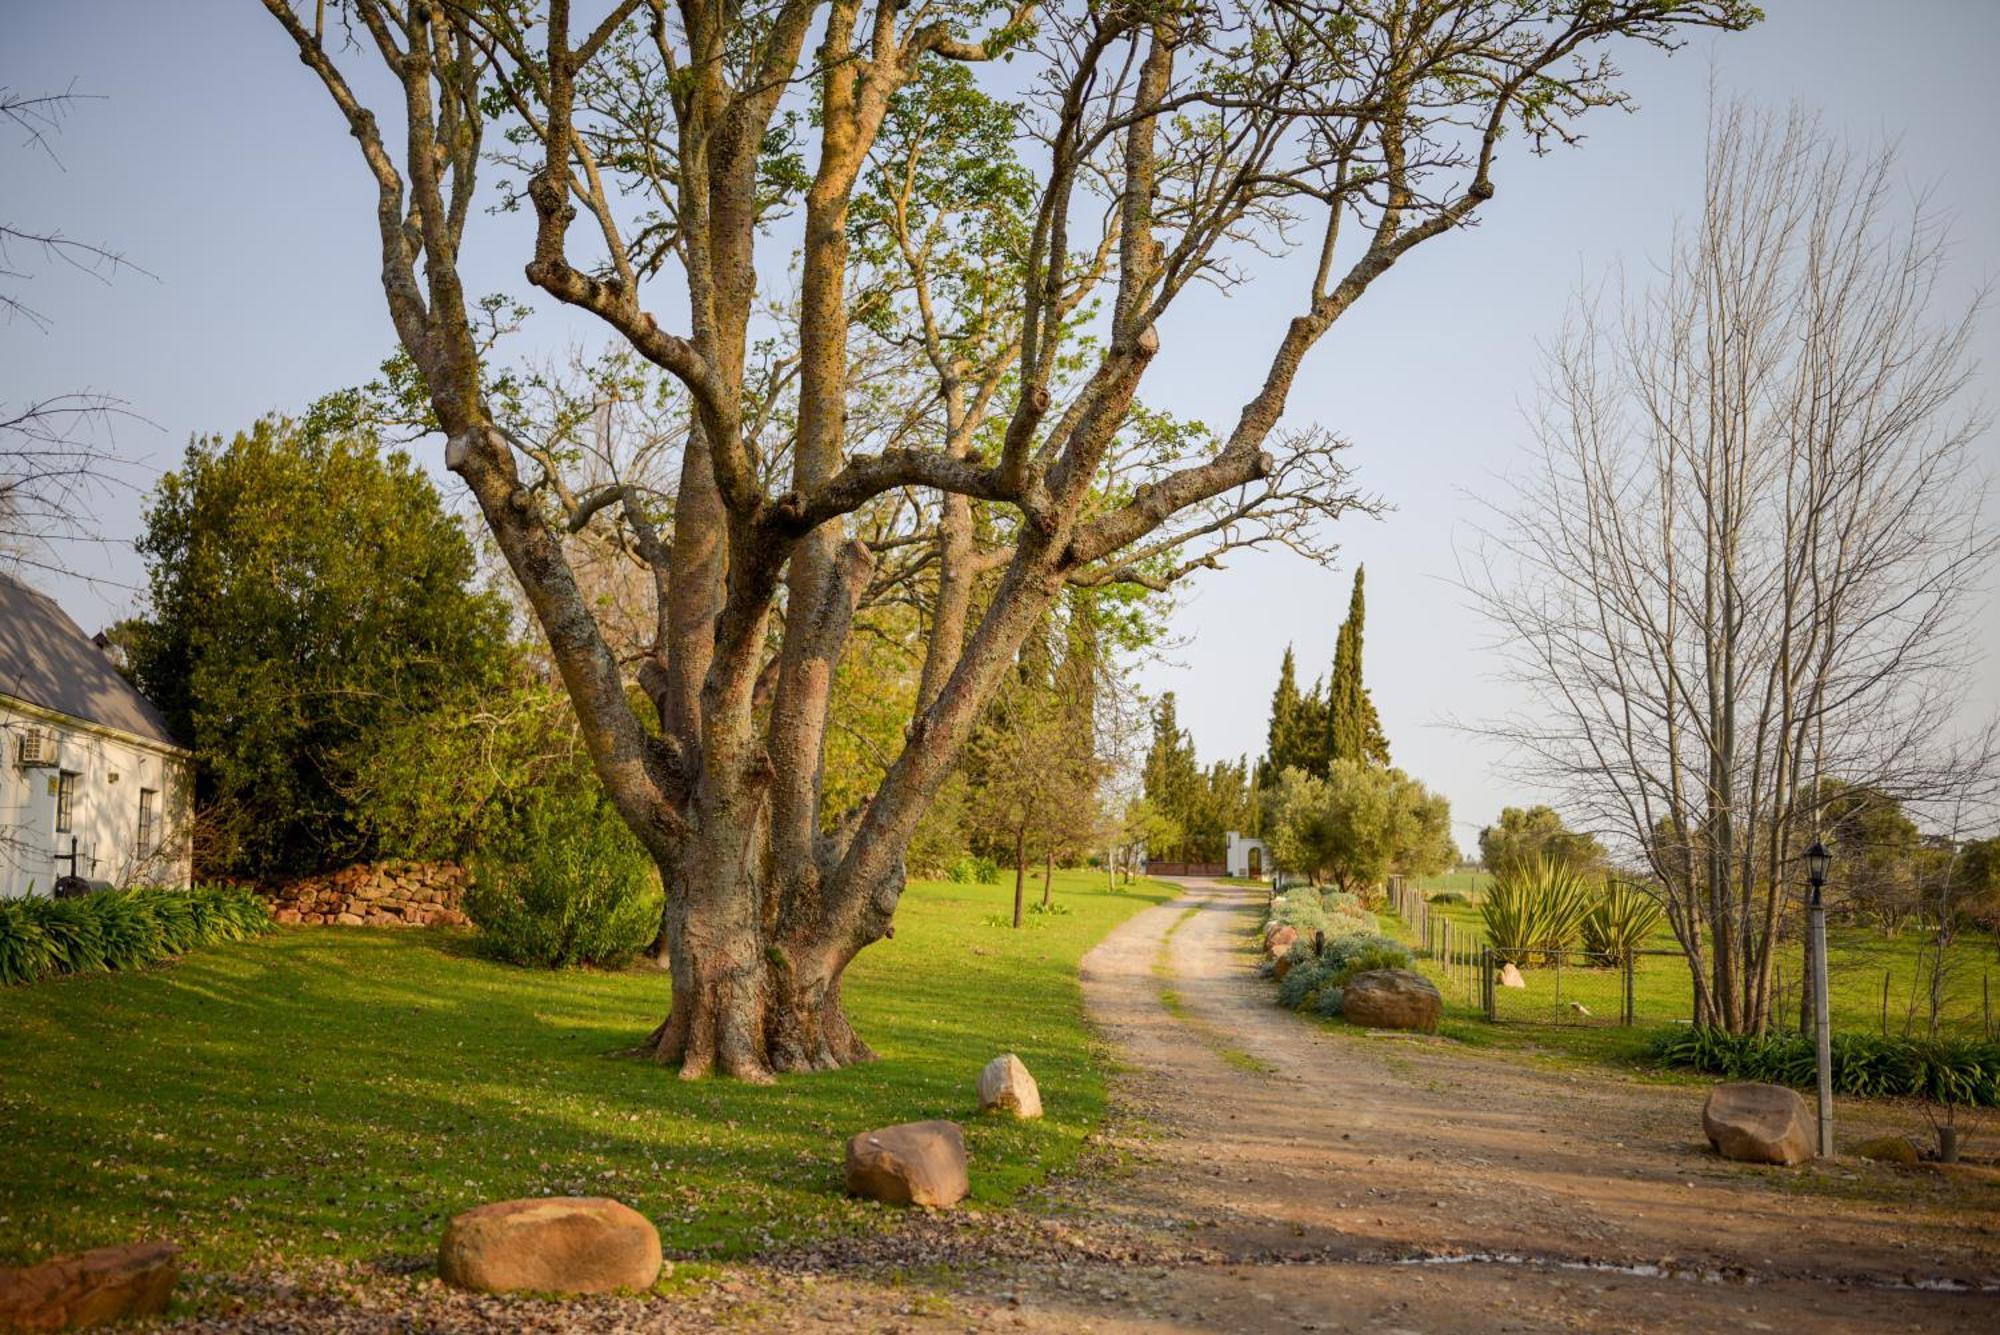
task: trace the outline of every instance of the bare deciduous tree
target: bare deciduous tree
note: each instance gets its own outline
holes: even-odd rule
[[[1696,1021],[1751,1033],[1767,1027],[1781,912],[1802,878],[1795,861],[1837,794],[1861,788],[1914,805],[1982,796],[1992,773],[1992,737],[1957,734],[1965,671],[1976,659],[1963,614],[1995,547],[1970,449],[1984,422],[1968,400],[1969,338],[1979,301],[1941,300],[1945,236],[1924,209],[1899,207],[1892,153],[1852,154],[1801,112],[1775,118],[1729,104],[1713,112],[1702,216],[1680,229],[1657,284],[1583,302],[1549,358],[1533,466],[1502,514],[1478,589],[1539,709],[1496,728],[1532,775],[1566,792],[1573,810],[1648,863],[1694,976]]]
[[[1604,47],[1618,39],[1669,47],[1686,25],[1741,26],[1755,11],[1738,0],[1450,0],[1438,4],[1199,1],[1062,5],[814,0],[718,5],[621,0],[575,22],[567,1],[353,0],[327,7],[264,0],[344,119],[373,177],[383,287],[401,343],[423,378],[451,467],[466,481],[548,638],[603,783],[664,872],[673,1007],[650,1045],[686,1077],[832,1068],[870,1055],[839,1006],[841,976],[856,952],[890,933],[907,841],[1014,656],[1066,585],[1167,584],[1237,546],[1300,541],[1354,500],[1328,437],[1278,428],[1305,356],[1367,290],[1416,246],[1466,225],[1492,196],[1503,140],[1529,150],[1573,138],[1581,114],[1624,101]],[[503,198],[533,208],[532,284],[602,323],[683,387],[691,407],[669,542],[656,551],[658,633],[639,675],[660,727],[643,727],[555,530],[528,490],[536,462],[489,393],[458,258],[489,151],[526,183]],[[923,682],[904,746],[871,798],[838,818],[822,812],[821,765],[832,679],[878,559],[852,517],[899,491],[943,497]],[[1233,427],[1212,444],[1193,435],[1115,480],[1105,476],[1172,307],[1196,282],[1236,283],[1242,255],[1290,250],[1301,238],[1318,256]],[[796,328],[784,353],[792,412],[767,419],[753,381],[761,285],[790,260],[798,276]],[[923,396],[875,404],[856,368],[875,344],[917,350],[931,373]],[[1006,102],[958,69],[1001,83],[1000,57],[1022,100]],[[386,73],[396,95],[369,107]]]
[[[0,564],[58,569],[56,546],[62,542],[93,539],[87,510],[93,497],[113,476],[117,460],[103,442],[112,420],[128,415],[123,401],[96,391],[72,391],[19,401],[0,400]],[[105,279],[133,264],[105,246],[66,235],[62,230],[0,218],[0,324],[18,322],[45,331],[52,325],[50,314],[27,301],[21,287],[34,276],[36,261]],[[55,158],[50,140],[80,95],[74,92],[31,94],[0,86],[0,131],[18,134],[20,148]]]

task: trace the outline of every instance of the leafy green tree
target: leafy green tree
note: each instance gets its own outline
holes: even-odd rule
[[[1482,863],[1488,872],[1497,876],[1528,865],[1538,858],[1586,873],[1603,866],[1605,851],[1593,835],[1568,830],[1559,814],[1546,804],[1527,808],[1505,807],[1497,823],[1483,828],[1477,838]]]
[[[1454,858],[1448,801],[1400,771],[1354,760],[1334,761],[1325,779],[1294,768],[1284,772],[1274,796],[1270,824],[1273,852],[1281,866],[1318,878],[1327,877],[1343,892],[1370,895],[1390,874],[1421,875],[1444,869]]]
[[[401,452],[387,452],[368,434],[309,432],[273,416],[227,441],[214,436],[191,441],[180,468],[162,477],[147,512],[139,547],[149,569],[151,608],[130,639],[130,672],[197,754],[196,793],[212,835],[202,850],[202,873],[270,877],[312,871],[382,850],[357,805],[370,765],[392,731],[461,707],[500,682],[511,656],[504,603],[476,587],[473,545],[422,470]]]
[[[2000,931],[2000,836],[1965,842],[1959,848],[1954,871],[1959,887],[1960,902],[1965,906],[1964,911],[1978,924],[1990,931]]]
[[[1373,701],[1363,682],[1362,653],[1365,616],[1364,567],[1357,567],[1352,587],[1348,614],[1338,631],[1333,669],[1327,687],[1327,736],[1325,747],[1328,762],[1345,759],[1365,761],[1384,766],[1389,764],[1389,749]]]
[[[1826,796],[1821,808],[1824,838],[1834,856],[1833,902],[1866,918],[1886,934],[1895,934],[1920,907],[1923,899],[1920,874],[1924,842],[1918,828],[1895,799],[1874,789],[1822,780],[1821,789]]]

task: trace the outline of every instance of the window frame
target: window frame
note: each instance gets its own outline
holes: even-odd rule
[[[159,790],[142,786],[139,790],[139,807],[136,837],[136,857],[142,861],[151,858],[158,850],[158,814]]]
[[[81,776],[80,772],[58,769],[55,820],[55,834],[74,833],[74,810],[76,791]]]

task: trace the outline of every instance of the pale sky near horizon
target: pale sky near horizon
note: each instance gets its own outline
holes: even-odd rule
[[[1666,248],[1674,220],[1698,198],[1708,88],[1777,109],[1795,100],[1862,145],[1897,140],[1905,177],[1952,220],[1955,245],[1946,308],[2000,276],[2000,125],[1991,72],[2000,54],[2000,0],[1769,0],[1767,22],[1745,35],[1699,35],[1673,59],[1631,50],[1622,57],[1639,110],[1590,116],[1584,145],[1539,160],[1512,154],[1478,228],[1425,245],[1383,280],[1314,352],[1289,405],[1288,425],[1315,423],[1350,439],[1359,483],[1396,507],[1385,519],[1341,524],[1342,564],[1330,571],[1285,554],[1246,555],[1197,580],[1174,619],[1177,646],[1142,669],[1149,690],[1171,690],[1205,760],[1259,752],[1280,653],[1291,642],[1306,680],[1326,671],[1355,562],[1368,566],[1367,676],[1399,764],[1451,797],[1461,847],[1505,805],[1539,796],[1504,775],[1504,755],[1447,722],[1504,711],[1512,694],[1481,662],[1486,626],[1451,584],[1481,507],[1516,463],[1539,355],[1575,289],[1621,258],[1635,276]],[[48,225],[117,248],[153,276],[127,273],[108,283],[42,266],[26,295],[55,325],[0,324],[0,403],[86,388],[123,398],[142,419],[117,429],[138,490],[176,461],[190,434],[230,430],[371,376],[392,342],[372,255],[371,185],[328,103],[261,9],[245,0],[193,0],[173,5],[91,0],[55,5],[0,0],[0,86],[86,93],[54,142],[61,164],[0,143],[0,207],[12,223]],[[1163,350],[1144,391],[1152,403],[1227,426],[1254,385],[1297,295],[1283,266],[1272,266],[1231,297],[1190,302],[1161,327]],[[102,548],[74,551],[76,576],[34,575],[90,630],[135,608],[137,490],[102,497]],[[473,289],[524,292],[525,220],[484,218]],[[1975,616],[1983,656],[1968,719],[2000,711],[2000,571]],[[2000,312],[1988,311],[1979,329],[1977,393],[2000,409]],[[597,331],[542,301],[537,345],[552,348]],[[1977,448],[1988,476],[2000,475],[2000,434],[1990,430]],[[451,496],[463,488],[430,459]]]

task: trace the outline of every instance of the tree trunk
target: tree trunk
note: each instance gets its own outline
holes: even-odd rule
[[[759,1083],[777,1073],[823,1071],[873,1059],[875,1054],[853,1029],[840,1002],[844,968],[875,935],[846,915],[821,914],[773,924],[764,920],[762,888],[731,874],[711,850],[692,845],[677,863],[661,867],[678,891],[669,895],[665,932],[672,983],[671,1011],[648,1039],[647,1050],[659,1062],[679,1065],[684,1080],[718,1073]]]
[[[1017,831],[1015,866],[1016,870],[1013,913],[1013,927],[1017,929],[1022,928],[1024,917],[1024,885],[1025,839],[1024,833]]]
[[[1050,906],[1052,899],[1053,861],[1053,844],[1045,853],[1045,866],[1044,893],[1042,899],[1042,905],[1045,910]]]

